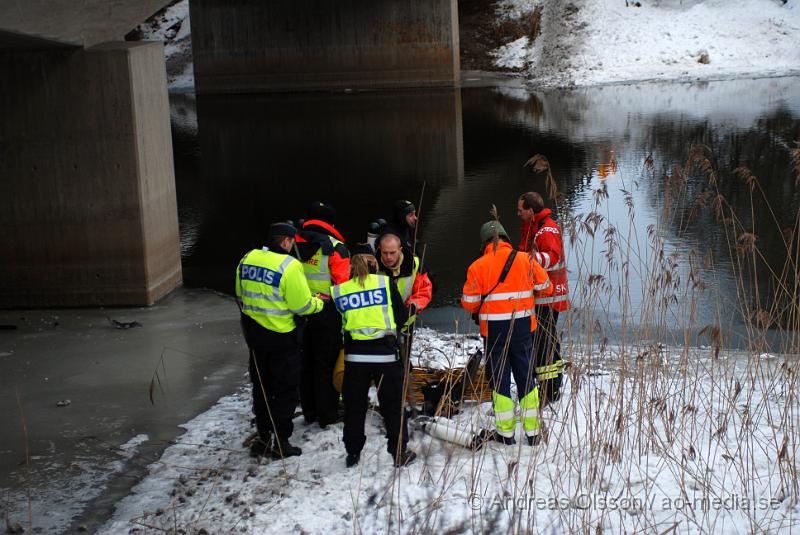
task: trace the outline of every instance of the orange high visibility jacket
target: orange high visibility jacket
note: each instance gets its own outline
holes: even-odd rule
[[[462,307],[471,313],[478,312],[480,323],[480,331],[483,336],[488,336],[488,321],[505,321],[527,317],[531,317],[531,331],[535,330],[537,325],[534,312],[535,298],[548,296],[553,293],[553,287],[545,270],[528,253],[518,252],[504,282],[498,285],[490,294],[486,295],[497,283],[504,266],[512,251],[511,244],[500,241],[496,248],[492,243],[486,246],[483,256],[470,265],[461,300]],[[486,296],[481,306],[481,299]]]

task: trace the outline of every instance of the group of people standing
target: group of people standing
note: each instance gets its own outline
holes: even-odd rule
[[[306,423],[324,427],[343,419],[347,467],[357,465],[366,439],[364,432],[369,390],[374,383],[387,433],[387,449],[398,468],[413,462],[417,455],[407,447],[408,433],[404,411],[405,345],[415,318],[431,301],[433,284],[415,249],[416,207],[403,199],[395,203],[392,223],[375,225],[373,238],[348,249],[336,226],[335,208],[322,202],[313,203],[302,225],[280,222],[270,225],[268,244],[245,254],[236,270],[236,288],[243,332],[250,351],[250,370],[257,435],[251,446],[251,455],[278,458],[300,455],[303,451],[290,443],[295,407],[300,403]],[[538,443],[539,403],[558,400],[561,374],[560,349],[555,327],[559,312],[570,308],[560,232],[539,195],[532,192],[520,196],[517,210],[524,224],[519,251],[514,250],[502,225],[494,220],[481,227],[484,255],[470,266],[462,298],[464,308],[475,314],[488,348],[487,370],[491,385],[496,427],[489,435],[503,443],[513,443],[516,420],[509,378],[513,370],[520,406],[520,416],[529,444]],[[345,359],[341,393],[344,411],[339,413],[339,395],[332,378],[341,351]]]
[[[331,205],[315,201],[300,228],[282,222],[271,224],[268,245],[250,252],[241,260],[236,272],[236,294],[240,304],[242,328],[250,351],[250,367],[257,435],[251,446],[251,455],[278,458],[302,454],[301,449],[290,443],[295,406],[300,403],[306,423],[325,427],[342,419],[339,410],[339,393],[333,385],[334,370],[340,351],[344,349],[344,373],[341,395],[344,406],[344,438],[348,467],[357,464],[366,439],[364,431],[370,385],[377,384],[381,412],[387,429],[387,449],[399,467],[414,461],[415,453],[407,449],[408,436],[407,423],[403,417],[403,379],[405,375],[401,357],[406,326],[430,303],[433,285],[415,250],[416,207],[405,199],[396,203],[392,225],[381,225],[373,245],[360,243],[349,250],[336,227],[336,211]]]

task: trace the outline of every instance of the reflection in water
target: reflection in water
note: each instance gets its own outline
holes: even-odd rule
[[[687,318],[669,318],[676,310],[650,311],[652,286],[648,244],[663,240],[665,258],[674,253],[675,274],[685,280],[694,264],[710,289],[698,298],[695,324],[720,323],[721,310],[734,331],[742,320],[729,309],[741,292],[729,229],[718,221],[713,200],[721,195],[735,210],[739,226],[752,232],[766,263],[782,266],[786,256],[782,231],[793,226],[800,203],[797,186],[790,172],[789,150],[800,137],[800,95],[796,78],[683,84],[655,84],[530,93],[515,87],[422,91],[197,98],[198,132],[185,135],[176,123],[176,168],[186,284],[231,292],[233,266],[245,250],[259,244],[269,221],[302,217],[308,202],[320,198],[338,207],[338,225],[350,241],[362,241],[368,222],[387,214],[394,199],[407,198],[418,203],[425,183],[420,212],[425,259],[437,276],[437,310],[426,313],[429,323],[452,329],[466,269],[479,252],[477,232],[493,202],[512,237],[517,236],[516,198],[526,190],[545,191],[544,179],[522,166],[535,153],[546,155],[563,198],[561,224],[584,222],[591,211],[602,217],[593,240],[583,231],[567,249],[578,305],[596,302],[587,297],[588,276],[601,274],[619,295],[602,304],[603,320],[613,326],[627,320],[682,326]],[[686,167],[691,145],[704,144],[716,181],[696,165]],[[746,165],[759,180],[752,189],[736,169]],[[173,97],[173,119],[187,101]],[[608,228],[617,236],[609,257]],[[763,274],[762,264],[751,269]]]

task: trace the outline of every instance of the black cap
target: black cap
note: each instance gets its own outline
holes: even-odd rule
[[[279,237],[294,237],[297,232],[296,228],[292,225],[288,223],[284,222],[276,222],[271,225],[269,233],[270,238]]]
[[[309,212],[308,219],[318,219],[331,225],[335,225],[336,219],[336,211],[333,206],[318,201],[314,201],[309,208]]]
[[[416,208],[414,204],[407,200],[399,200],[394,203],[393,208],[393,212],[396,218],[400,219],[411,213],[416,211]]]
[[[369,244],[365,243],[360,243],[352,246],[350,250],[351,256],[362,254],[373,256],[375,252]]]

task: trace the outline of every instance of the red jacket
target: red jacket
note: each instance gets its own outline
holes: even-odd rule
[[[570,303],[566,265],[560,228],[550,216],[551,212],[550,208],[546,208],[535,214],[532,220],[522,222],[522,229],[519,250],[531,253],[533,257],[547,272],[555,288],[553,296],[537,300],[537,305],[549,306],[558,311],[562,312],[570,309]]]
[[[295,237],[299,252],[301,262],[308,262],[315,253],[322,247],[324,253],[328,258],[328,268],[332,285],[342,284],[350,279],[350,263],[349,254],[344,244],[345,240],[338,230],[331,225],[321,220],[309,220],[304,223],[302,229]],[[335,245],[327,237],[333,238],[343,243]]]

